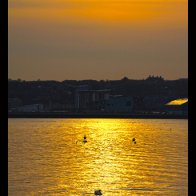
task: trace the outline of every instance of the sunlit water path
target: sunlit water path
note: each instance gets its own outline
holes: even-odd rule
[[[9,129],[8,132],[9,141],[8,145],[8,190],[10,196],[37,195],[93,195],[95,190],[101,189],[104,196],[123,195],[158,195],[171,196],[176,195],[184,196],[188,195],[188,120],[182,120],[130,119],[9,119],[8,124]],[[87,142],[83,144],[83,138],[85,134],[87,138]],[[136,143],[131,140],[135,137]]]

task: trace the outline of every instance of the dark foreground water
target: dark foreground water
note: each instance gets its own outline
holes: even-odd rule
[[[145,195],[184,196],[188,195],[188,120],[122,119],[8,119],[8,129],[9,138],[8,147],[8,186],[9,196],[48,195],[93,195],[95,189],[102,189],[103,195],[113,196],[126,195]],[[87,142],[83,144],[83,138],[85,134],[87,138]],[[136,138],[136,144],[132,143],[132,138]]]

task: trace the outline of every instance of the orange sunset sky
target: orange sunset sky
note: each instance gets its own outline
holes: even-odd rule
[[[14,79],[20,78],[26,80],[35,80],[39,79],[44,80],[87,79],[120,79],[125,76],[134,79],[140,79],[145,78],[149,75],[161,75],[167,79],[175,79],[188,77],[188,0],[72,0],[8,0],[8,58],[8,77]]]

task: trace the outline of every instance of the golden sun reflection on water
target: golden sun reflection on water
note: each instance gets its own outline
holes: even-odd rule
[[[9,120],[9,180],[9,195],[93,195],[94,190],[101,189],[104,195],[187,195],[188,155],[187,120],[177,120],[109,119],[34,119],[21,119],[19,120]],[[87,137],[87,143],[83,143],[83,138],[85,134]],[[136,144],[132,143],[132,138],[136,138]]]

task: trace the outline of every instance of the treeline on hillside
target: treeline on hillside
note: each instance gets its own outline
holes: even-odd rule
[[[140,97],[149,96],[163,96],[184,97],[188,97],[188,79],[169,80],[165,80],[161,77],[150,76],[146,79],[140,80],[133,80],[126,77],[120,80],[99,80],[101,81],[93,80],[65,80],[61,82],[57,81],[43,81],[39,80],[35,81],[25,81],[20,79],[16,80],[8,79],[8,98],[18,98],[22,100],[23,104],[29,104],[38,103],[49,104],[50,102],[65,103],[74,103],[74,95],[76,87],[82,85],[88,85],[89,90],[111,89],[111,95],[119,95]]]

